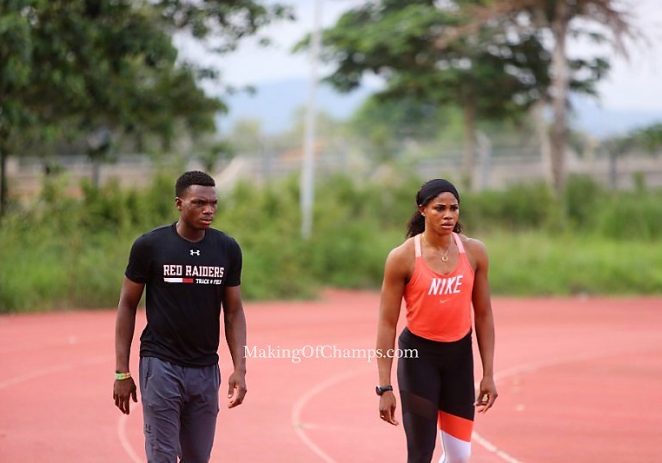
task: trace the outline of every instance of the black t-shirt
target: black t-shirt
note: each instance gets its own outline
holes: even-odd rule
[[[132,281],[146,284],[146,305],[147,325],[141,336],[140,357],[154,357],[183,366],[196,367],[212,365],[218,363],[218,356],[221,304],[225,287],[240,285],[242,261],[241,249],[234,239],[215,229],[207,229],[204,238],[198,242],[187,241],[177,233],[175,224],[158,228],[139,237],[133,244],[125,274]]]

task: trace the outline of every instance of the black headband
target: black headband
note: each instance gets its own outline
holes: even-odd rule
[[[416,196],[416,201],[417,205],[424,205],[433,198],[444,192],[449,192],[454,195],[459,203],[460,201],[460,197],[458,191],[452,183],[444,179],[433,179],[422,185]]]

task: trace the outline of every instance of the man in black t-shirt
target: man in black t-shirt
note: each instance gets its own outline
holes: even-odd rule
[[[214,179],[201,171],[185,172],[176,182],[176,206],[180,213],[179,220],[174,224],[158,228],[137,238],[132,247],[122,286],[116,321],[116,370],[113,394],[116,406],[125,414],[129,414],[131,398],[137,403],[136,386],[129,370],[129,354],[134,331],[137,306],[145,287],[147,324],[141,336],[139,379],[143,405],[145,446],[149,463],[175,463],[178,457],[186,463],[209,462],[219,405],[218,394],[220,382],[218,354],[221,308],[223,312],[227,341],[235,369],[228,379],[229,408],[241,404],[246,393],[245,372],[246,323],[240,293],[242,258],[240,247],[234,239],[210,227],[217,207]]]

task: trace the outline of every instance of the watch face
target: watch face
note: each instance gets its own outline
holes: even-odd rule
[[[391,391],[393,390],[392,386],[386,386],[382,387],[380,386],[376,386],[376,391],[377,395],[381,396],[384,392]]]

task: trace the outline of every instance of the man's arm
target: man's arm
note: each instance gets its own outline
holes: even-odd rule
[[[246,321],[241,298],[240,286],[225,287],[224,293],[223,304],[224,321],[226,340],[230,351],[234,367],[234,370],[228,380],[228,388],[229,408],[240,405],[243,401],[247,391],[245,378],[246,372],[246,362],[245,353],[247,332],[246,325]]]
[[[116,368],[116,372],[124,373],[129,371],[129,366],[130,350],[135,328],[135,322],[137,307],[143,292],[144,284],[134,282],[124,276],[117,312],[115,334]],[[130,377],[122,380],[115,380],[113,388],[113,397],[115,404],[123,413],[130,414],[130,399],[137,403],[136,386],[133,378]]]

